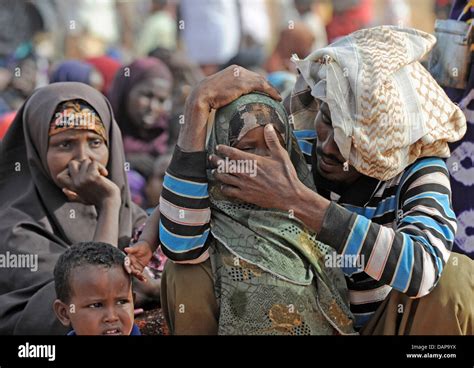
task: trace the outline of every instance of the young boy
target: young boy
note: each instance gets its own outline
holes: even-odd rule
[[[131,277],[125,272],[124,265],[125,254],[117,248],[105,243],[97,242],[84,242],[73,246],[61,255],[54,269],[55,286],[57,297],[53,305],[55,313],[62,324],[74,328],[67,335],[141,335],[138,327],[133,324],[134,316],[134,308]]]

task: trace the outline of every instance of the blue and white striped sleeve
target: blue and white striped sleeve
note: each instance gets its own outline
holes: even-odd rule
[[[165,174],[160,202],[160,217],[159,232],[163,253],[175,263],[200,263],[208,258],[208,238],[210,230],[210,206],[206,170],[207,157],[205,151],[199,152],[184,152],[176,145],[171,163]]]
[[[331,204],[326,212],[318,239],[335,248],[338,253],[352,260],[363,255],[364,263],[364,272],[372,278],[387,284],[411,297],[417,298],[426,295],[435,287],[441,276],[444,266],[449,258],[453,243],[457,225],[451,202],[451,193],[448,172],[444,161],[438,158],[426,158],[420,160],[407,169],[399,185],[399,209],[396,223],[393,228],[377,224],[363,216],[350,211],[334,203]],[[343,271],[350,275],[357,270],[355,265]]]

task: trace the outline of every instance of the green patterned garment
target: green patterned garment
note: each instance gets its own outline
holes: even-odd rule
[[[257,335],[261,334],[308,335],[356,334],[353,328],[353,318],[349,310],[348,293],[345,280],[341,270],[336,268],[328,268],[324,266],[325,255],[334,252],[331,248],[317,241],[316,236],[291,214],[282,211],[262,208],[226,198],[209,172],[209,193],[211,204],[211,231],[214,238],[210,248],[211,262],[215,279],[215,292],[220,308],[218,334],[235,334]],[[215,148],[218,144],[233,145],[251,129],[271,123],[282,136],[299,178],[307,186],[315,191],[313,180],[289,125],[286,113],[282,105],[265,95],[253,93],[244,96],[217,111],[207,147],[209,153],[215,153]]]

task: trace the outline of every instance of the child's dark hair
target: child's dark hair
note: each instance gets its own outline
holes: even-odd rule
[[[69,302],[71,295],[71,287],[69,281],[72,270],[78,267],[88,265],[95,265],[110,268],[117,266],[123,267],[125,255],[121,250],[109,244],[101,242],[82,242],[72,246],[61,255],[56,264],[54,270],[54,276],[57,298],[64,302]]]

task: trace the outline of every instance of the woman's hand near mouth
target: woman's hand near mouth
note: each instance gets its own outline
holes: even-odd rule
[[[74,160],[70,161],[68,167],[57,176],[57,180],[63,185],[63,191],[70,201],[79,202],[90,205],[94,205],[100,210],[108,202],[120,202],[120,191],[116,184],[107,178],[108,172],[106,168],[98,162],[87,159],[81,162]]]
[[[57,177],[58,182],[62,185],[64,193],[70,201],[82,203],[88,205],[94,205],[98,213],[98,219],[93,240],[108,243],[116,246],[118,241],[119,225],[119,215],[121,203],[121,199],[120,190],[117,185],[107,178],[108,172],[106,168],[98,162],[87,159],[81,162],[74,160],[70,161],[68,167],[60,173]]]

